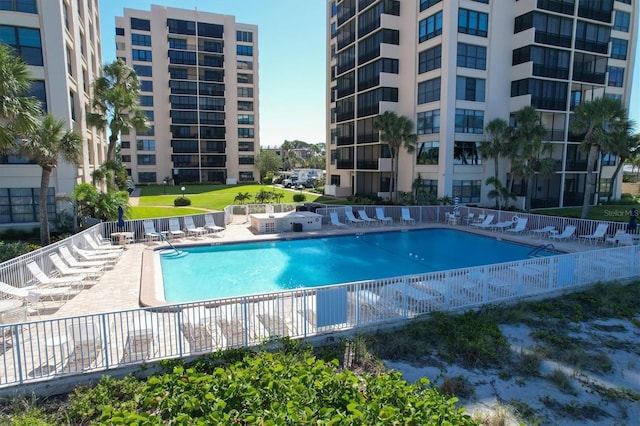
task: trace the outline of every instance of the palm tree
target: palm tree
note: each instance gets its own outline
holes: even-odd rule
[[[6,150],[16,147],[16,140],[23,136],[33,134],[39,126],[38,119],[41,114],[40,102],[35,98],[24,95],[29,91],[32,78],[26,64],[20,58],[15,56],[10,47],[0,43],[0,150]]]
[[[21,143],[20,150],[27,156],[33,159],[42,169],[39,198],[40,239],[43,246],[48,245],[50,241],[49,225],[46,198],[52,171],[56,168],[60,157],[65,161],[76,166],[80,164],[82,149],[82,139],[79,134],[71,130],[65,130],[66,124],[64,120],[57,120],[52,114],[46,114],[43,119],[38,129]]]
[[[140,83],[134,70],[126,65],[122,60],[118,59],[114,62],[103,67],[103,75],[95,80],[93,84],[94,94],[92,105],[93,111],[87,115],[87,122],[99,129],[103,130],[108,127],[110,132],[107,153],[107,160],[115,161],[116,147],[118,138],[122,131],[132,127],[139,132],[147,130],[148,126],[146,118],[139,105]]]
[[[399,151],[401,147],[405,148],[410,155],[415,151],[417,140],[417,135],[413,133],[414,125],[410,119],[404,116],[398,116],[395,112],[387,111],[376,117],[374,124],[374,128],[380,132],[380,140],[387,143],[389,147],[391,159],[391,180],[390,191],[393,196],[393,200],[397,200],[397,185],[399,158]]]
[[[478,147],[479,152],[483,158],[493,158],[494,162],[494,179],[499,182],[499,158],[506,154],[506,148],[508,144],[512,130],[507,121],[500,118],[495,118],[488,123],[485,127],[485,132],[489,135],[489,140],[481,142]],[[499,207],[499,200],[496,196],[496,207]]]
[[[582,103],[575,108],[572,118],[571,129],[573,133],[585,135],[580,148],[588,152],[587,163],[587,170],[584,195],[581,218],[587,218],[595,190],[595,177],[593,172],[600,149],[608,152],[612,150],[616,136],[621,134],[628,125],[628,120],[626,111],[619,101],[609,98],[597,98],[592,101]]]
[[[552,159],[544,156],[549,154],[552,149],[551,144],[543,142],[543,138],[546,134],[546,130],[542,124],[539,115],[533,106],[526,106],[515,112],[515,117],[516,125],[514,129],[514,147],[511,155],[512,159],[511,169],[514,176],[526,179],[527,183],[527,189],[525,199],[525,208],[528,213],[531,209],[531,202],[534,191],[534,179],[536,174],[545,177],[551,176],[554,171],[554,163]]]
[[[494,188],[487,193],[487,197],[490,199],[495,199],[497,209],[501,209],[504,205],[505,208],[508,207],[508,200],[517,198],[510,192],[506,186],[504,186],[500,180],[494,176],[491,176],[486,179],[485,185],[492,185]]]
[[[238,202],[242,205],[246,201],[250,199],[251,197],[249,193],[248,192],[244,193],[240,192],[235,196],[234,201],[234,202]]]
[[[633,125],[629,122],[627,128],[618,138],[611,153],[619,157],[619,159],[613,174],[611,176],[608,195],[609,200],[611,200],[616,180],[625,163],[638,154],[638,148],[640,148],[640,134],[632,135],[631,133]]]

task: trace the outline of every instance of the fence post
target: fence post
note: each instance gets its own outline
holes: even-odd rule
[[[249,346],[249,336],[250,330],[248,318],[248,308],[247,299],[245,295],[242,300],[242,312],[243,318],[242,320],[244,325],[243,330],[244,330],[243,337],[244,341],[243,343],[245,348]]]
[[[102,334],[102,339],[101,337],[102,342],[105,362],[105,367],[108,371],[109,367],[109,353],[110,351],[108,345],[109,339],[108,339],[107,314],[101,314]]]
[[[21,353],[20,336],[19,332],[21,327],[24,324],[17,324],[12,326],[13,339],[15,343],[15,353],[16,358],[14,361],[14,369],[17,365],[17,378],[18,383],[23,384],[24,382]]]

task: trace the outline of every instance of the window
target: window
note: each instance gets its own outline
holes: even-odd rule
[[[115,30],[116,35],[119,36],[123,36],[125,35],[125,31],[124,28],[118,27],[116,27]]]
[[[626,12],[619,11],[615,11],[615,19],[613,29],[619,31],[625,32],[629,32],[630,20],[630,14]]]
[[[467,142],[455,141],[454,146],[454,165],[481,165],[482,163],[480,154],[477,148],[478,144],[477,142]]]
[[[254,150],[254,142],[241,141],[239,142],[238,143],[238,151],[247,152],[253,152]]]
[[[155,140],[145,139],[141,140],[137,140],[136,142],[136,146],[138,151],[155,151]]]
[[[14,223],[39,222],[39,188],[0,188],[0,223]],[[46,201],[48,217],[55,217],[56,212],[55,205],[56,204],[54,188],[50,187],[47,191]]]
[[[459,43],[457,49],[457,66],[475,69],[486,70],[486,47],[467,44]]]
[[[75,95],[73,91],[71,91],[70,90],[69,95],[70,113],[71,119],[75,121],[76,119],[76,112],[75,99]]]
[[[38,14],[37,8],[36,0],[0,0],[0,10],[5,10],[26,13]]]
[[[131,35],[131,44],[133,45],[150,47],[151,45],[151,35],[133,33]]]
[[[150,31],[150,21],[146,19],[142,19],[131,17],[130,20],[130,26],[132,30],[135,30]]]
[[[23,61],[30,65],[39,66],[43,65],[40,31],[38,29],[0,25],[0,42],[7,44],[14,48]]]
[[[137,132],[137,135],[140,136],[154,136],[155,132],[155,127],[154,125],[150,125],[147,130]]]
[[[243,165],[253,165],[254,163],[254,156],[239,156],[238,163],[238,164]]]
[[[32,80],[31,82],[30,89],[26,95],[34,97],[40,101],[43,113],[47,113],[47,103],[46,94],[45,81],[41,80]]]
[[[576,32],[575,49],[586,50],[594,52],[606,54],[608,50],[608,45],[610,38],[610,27],[581,21],[578,21],[576,27]]]
[[[456,109],[455,124],[455,133],[467,133],[482,134],[484,127],[483,120],[484,122],[484,112],[479,110]]]
[[[440,133],[440,109],[431,111],[419,112],[417,115],[417,135],[424,134]]]
[[[239,114],[238,117],[238,124],[244,124],[253,125],[254,123],[254,115],[252,114]]]
[[[435,101],[440,100],[441,79],[439,77],[434,79],[425,81],[418,84],[418,104],[422,104]]]
[[[454,180],[452,189],[454,196],[458,196],[461,203],[476,203],[480,202],[480,197],[482,180]]]
[[[141,90],[142,91],[149,92],[153,92],[153,81],[149,80],[140,80]]]
[[[174,19],[167,19],[167,24],[169,31],[169,33],[191,35],[196,35],[196,29],[195,22],[191,21],[187,21]]]
[[[236,31],[236,41],[241,42],[253,43],[253,33],[248,31]]]
[[[253,84],[253,75],[251,74],[238,73],[237,76],[237,83],[246,84]]]
[[[73,76],[73,72],[72,59],[71,50],[68,45],[65,47],[66,51],[66,59],[67,71],[70,76]]]
[[[224,29],[223,25],[216,24],[212,24],[201,22],[199,21],[197,29],[198,35],[200,37],[217,38],[221,39],[223,36]]]
[[[623,87],[624,72],[624,68],[610,66],[607,68],[608,74],[608,86],[615,87]]]
[[[140,61],[151,62],[152,60],[152,52],[148,50],[146,50],[132,49],[132,57],[133,61]]]
[[[439,142],[435,141],[436,142],[430,142],[418,143],[416,149],[416,165],[437,165],[439,160]]]
[[[138,175],[138,182],[141,183],[156,183],[156,172],[139,172]]]
[[[459,9],[458,24],[458,32],[483,37],[487,37],[488,31],[488,14],[466,9]]]
[[[616,59],[627,60],[627,50],[628,44],[627,40],[612,38],[611,41],[611,58]]]
[[[443,14],[441,10],[435,14],[428,17],[424,19],[419,22],[419,42],[423,42],[430,39],[442,34],[442,22]]]
[[[145,116],[147,120],[147,121],[151,122],[154,121],[154,111],[152,110],[143,110],[142,112]]]
[[[156,165],[156,155],[154,154],[142,154],[137,156],[137,164],[140,165]]]
[[[238,56],[253,56],[253,47],[251,46],[241,45],[237,45],[236,52]]]
[[[254,138],[254,129],[252,128],[238,128],[238,137],[241,138]]]
[[[133,64],[133,69],[136,73],[138,77],[151,77],[152,75],[152,67],[148,65],[143,65]]]
[[[237,69],[248,70],[253,70],[253,63],[252,61],[242,60],[238,60],[237,63]]]
[[[331,175],[330,178],[330,183],[331,185],[340,186],[340,175]]]
[[[253,88],[247,87],[238,87],[237,90],[237,96],[240,97],[253,98]]]
[[[177,64],[196,65],[196,53],[194,52],[173,50],[169,50],[168,57],[169,55],[169,62],[172,64]]]
[[[463,100],[480,102],[484,102],[485,98],[485,80],[467,77],[458,76],[456,80],[456,100]]]
[[[423,11],[441,2],[441,0],[420,0],[420,11]]]
[[[252,171],[240,171],[239,174],[239,181],[244,182],[253,182],[255,181],[254,176]]]
[[[238,111],[253,111],[253,102],[245,101],[238,101]]]
[[[419,73],[424,73],[441,67],[441,45],[439,45],[419,53]]]
[[[153,96],[149,96],[143,95],[139,97],[140,101],[140,106],[153,106]]]
[[[124,163],[130,163],[131,161],[131,155],[121,155],[121,161]]]

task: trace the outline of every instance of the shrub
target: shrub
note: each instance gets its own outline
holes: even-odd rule
[[[305,194],[296,193],[298,194],[294,194],[293,199],[294,202],[302,202],[306,201],[306,197]]]
[[[4,242],[0,241],[0,262],[6,261],[30,252],[30,245],[24,242]]]
[[[191,205],[191,201],[189,198],[183,197],[177,197],[174,201],[174,206],[178,207],[181,206],[189,206]]]

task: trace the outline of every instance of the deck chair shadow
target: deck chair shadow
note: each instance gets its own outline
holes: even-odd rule
[[[91,320],[85,321],[74,321],[67,326],[67,334],[66,336],[70,352],[66,364],[63,369],[70,372],[76,371],[79,372],[97,367],[96,366],[97,360],[104,350],[103,343],[103,337],[98,323]]]
[[[128,331],[122,358],[120,359],[120,363],[128,363],[145,361],[154,357],[156,352],[156,341],[154,333],[151,328],[139,329],[134,328]]]
[[[347,226],[345,223],[340,222],[338,216],[336,212],[330,212],[330,219],[331,225],[332,225],[336,228],[343,228]]]

